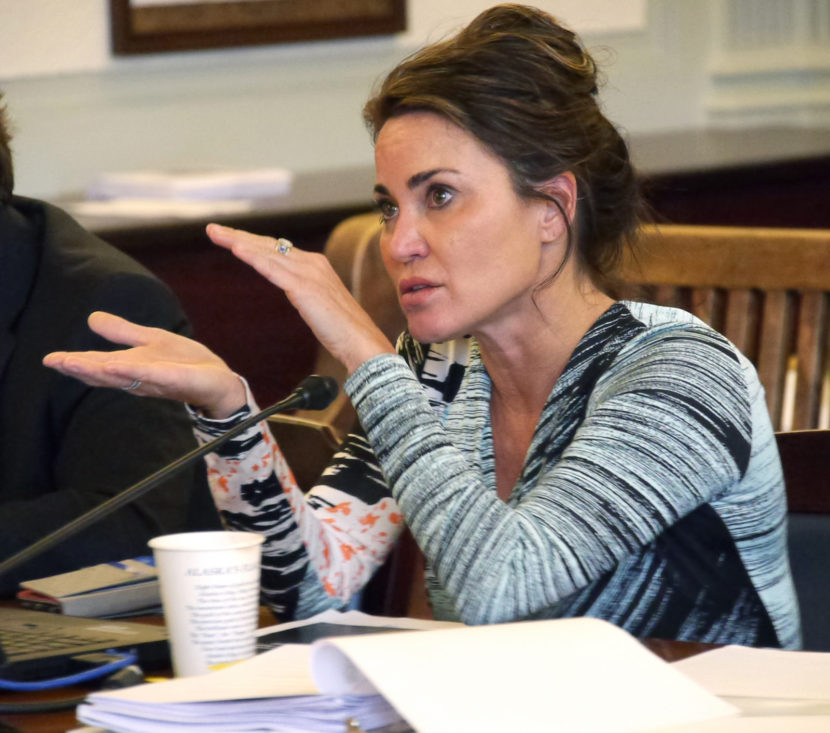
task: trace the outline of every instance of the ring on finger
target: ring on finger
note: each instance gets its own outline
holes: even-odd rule
[[[274,251],[286,256],[290,253],[293,248],[293,243],[287,239],[283,238],[279,238],[276,242],[274,246]]]
[[[126,386],[121,388],[125,391],[133,391],[137,389],[141,386],[142,382],[140,379],[135,379],[132,383]]]

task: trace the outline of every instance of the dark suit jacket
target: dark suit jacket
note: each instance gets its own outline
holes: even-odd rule
[[[107,310],[143,324],[186,333],[189,327],[183,312],[169,289],[133,260],[86,231],[61,210],[39,201],[15,197],[9,206],[0,206],[0,558],[5,558],[188,451],[196,444],[183,406],[166,400],[136,397],[124,391],[91,387],[42,366],[41,359],[49,351],[115,348],[90,332],[85,320],[93,310]],[[39,577],[88,565],[148,553],[146,542],[150,537],[195,526],[216,527],[216,518],[206,493],[197,497],[195,515],[188,517],[194,484],[205,493],[204,467],[200,464],[27,564],[0,581],[0,593],[12,593],[20,579]]]

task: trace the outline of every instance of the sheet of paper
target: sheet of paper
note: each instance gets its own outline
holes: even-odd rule
[[[756,698],[769,698],[781,700],[817,700],[830,701],[830,653],[763,649],[735,646],[727,646],[676,662],[671,665],[717,696]]]
[[[419,733],[463,730],[490,733],[548,731],[620,733],[735,714],[737,709],[712,695],[654,655],[627,633],[604,621],[585,618],[394,634],[393,644],[381,635],[345,637],[319,641],[312,645],[312,673],[320,690],[330,694],[380,691]]]
[[[167,681],[144,684],[118,690],[95,693],[89,696],[89,700],[110,699],[163,703],[198,702],[261,698],[280,696],[317,694],[318,690],[309,670],[310,647],[302,645],[284,645],[226,668],[203,675],[173,679]]]
[[[422,630],[441,628],[463,628],[463,624],[452,622],[402,617],[390,617],[370,615],[356,610],[342,612],[334,610],[328,610],[303,620],[282,623],[257,630],[257,635],[263,635],[278,631],[282,631],[318,623],[327,623],[356,626],[383,627],[389,627],[405,629]]]

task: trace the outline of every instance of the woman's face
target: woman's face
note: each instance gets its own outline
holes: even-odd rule
[[[377,137],[375,153],[377,178],[375,198],[384,220],[381,242],[382,258],[397,288],[399,300],[413,337],[424,342],[441,341],[469,334],[494,338],[527,324],[533,288],[556,268],[545,266],[542,223],[552,208],[546,202],[521,199],[515,192],[506,166],[471,134],[434,113],[416,112],[387,120]]]

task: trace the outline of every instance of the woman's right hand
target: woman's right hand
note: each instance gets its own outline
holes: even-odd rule
[[[89,326],[96,333],[110,341],[131,347],[117,351],[52,352],[43,358],[44,365],[93,386],[127,389],[138,395],[160,397],[182,401],[200,409],[209,417],[221,419],[230,415],[247,402],[243,383],[224,361],[198,342],[161,329],[141,326],[109,313],[95,312],[88,319]]]

